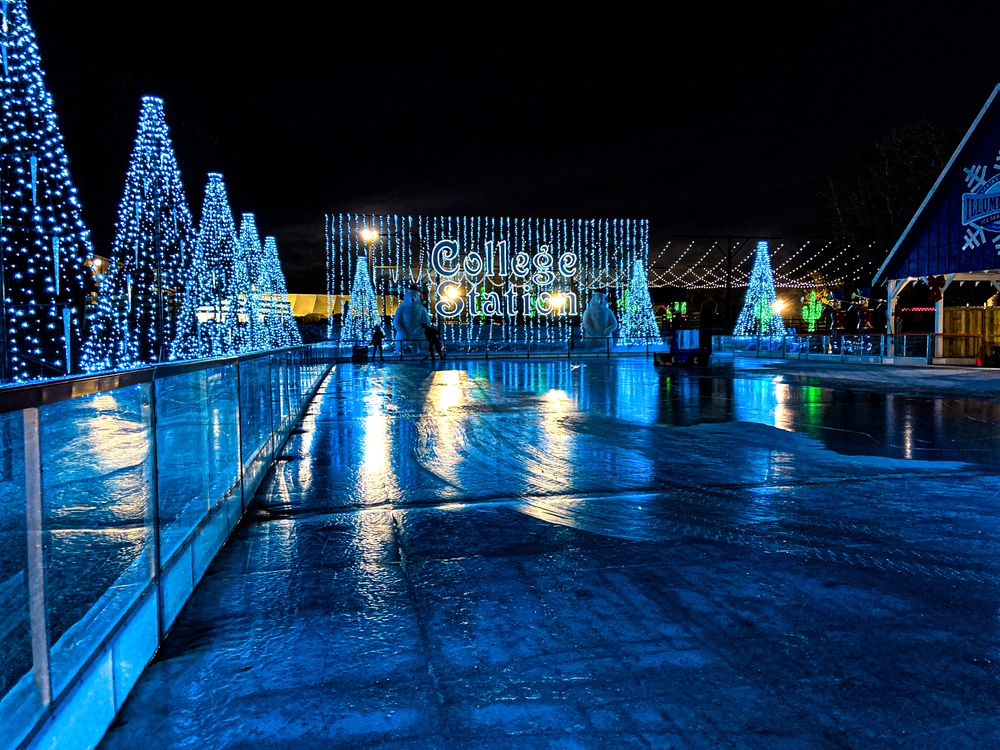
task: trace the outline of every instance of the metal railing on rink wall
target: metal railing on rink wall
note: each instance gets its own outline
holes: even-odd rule
[[[143,369],[0,389],[0,748],[96,746],[204,572],[241,517],[260,482],[327,371],[332,354],[330,345],[313,345],[229,358],[176,363]]]
[[[822,361],[827,360],[870,362],[927,363],[949,361],[974,363],[975,359],[987,357],[988,342],[979,334],[946,334],[930,333],[908,334],[861,334],[790,334],[782,336],[713,336],[713,350],[716,356],[778,358]]]
[[[665,336],[634,336],[625,338],[605,337],[575,337],[563,340],[537,341],[518,337],[507,340],[496,338],[442,342],[446,356],[460,359],[536,357],[587,358],[621,356],[651,356],[654,352],[669,351],[669,334]],[[403,341],[385,341],[383,345],[384,358],[396,361],[411,361],[429,358],[427,338],[420,337]],[[346,343],[333,341],[339,348],[339,357],[343,359],[351,358],[353,349],[367,350],[369,357],[374,354],[373,348],[366,342]]]

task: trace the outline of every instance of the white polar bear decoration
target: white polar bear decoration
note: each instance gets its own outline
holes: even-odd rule
[[[419,292],[412,288],[407,288],[402,302],[396,310],[393,317],[393,323],[395,330],[395,339],[401,347],[405,345],[414,346],[420,349],[425,348],[427,340],[421,325],[430,323],[428,311],[421,304]]]
[[[618,326],[618,321],[612,310],[608,307],[605,292],[594,292],[582,317],[582,334],[585,346],[595,346],[599,344],[592,339],[599,338],[610,338]]]

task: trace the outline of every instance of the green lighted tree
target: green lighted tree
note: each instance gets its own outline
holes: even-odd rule
[[[755,259],[743,308],[739,316],[734,332],[735,336],[760,335],[784,335],[786,331],[783,321],[774,308],[776,297],[767,241],[759,241],[757,246]]]

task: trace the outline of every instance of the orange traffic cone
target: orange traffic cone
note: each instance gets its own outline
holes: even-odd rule
[[[977,357],[976,362],[976,366],[978,367],[982,367],[983,365],[981,358]]]

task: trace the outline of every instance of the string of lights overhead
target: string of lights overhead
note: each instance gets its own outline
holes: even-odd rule
[[[802,243],[778,263],[773,270],[773,282],[776,287],[807,289],[839,284],[857,268],[857,253],[849,246],[837,246],[832,240],[820,244],[810,240]],[[685,261],[696,245],[693,239],[678,256],[671,260],[667,268],[656,268],[655,263],[661,260],[672,243],[667,243],[652,262],[649,274],[651,287],[677,287],[691,289],[717,289],[727,287],[725,257],[712,261],[712,256],[720,244],[714,241],[697,260]],[[741,288],[750,285],[755,254],[745,254],[734,263],[731,273],[731,284]],[[783,243],[776,248],[774,255],[779,256],[784,247]]]

